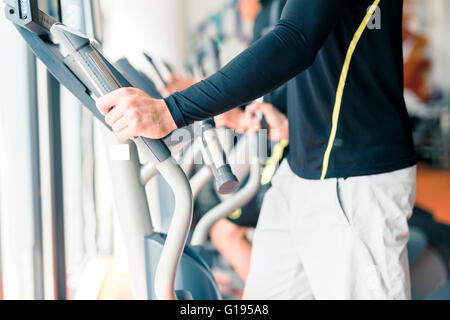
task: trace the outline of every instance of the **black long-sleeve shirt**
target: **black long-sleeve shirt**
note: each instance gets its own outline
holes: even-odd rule
[[[290,80],[288,84],[288,115],[290,127],[290,146],[289,162],[293,171],[303,178],[312,179],[359,176],[388,172],[414,165],[416,161],[410,125],[403,96],[402,19],[402,0],[288,0],[279,23],[274,30],[256,42],[217,73],[184,91],[174,94],[165,99],[169,109],[177,125],[181,127],[198,120],[209,118],[251,101],[270,92]]]
[[[279,20],[284,7],[286,3],[286,0],[260,0],[262,8],[256,19],[254,24],[253,35],[253,42],[255,42],[268,33],[274,29]],[[287,83],[279,88],[268,94],[264,97],[264,101],[270,103],[275,106],[278,110],[285,114],[287,113]]]

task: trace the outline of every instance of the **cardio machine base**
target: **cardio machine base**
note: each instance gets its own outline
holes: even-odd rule
[[[179,298],[192,296],[193,300],[216,300],[221,299],[221,297],[212,273],[208,265],[196,252],[194,248],[186,246],[184,250],[176,276],[175,285],[175,290]],[[154,288],[154,281],[156,270],[165,241],[166,235],[158,233],[145,237],[145,253],[148,295],[149,299],[156,299]]]

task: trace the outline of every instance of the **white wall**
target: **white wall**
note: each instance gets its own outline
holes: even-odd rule
[[[433,63],[433,81],[435,85],[437,85],[450,92],[450,77],[447,76],[450,71],[450,43],[449,39],[450,25],[450,19],[447,17],[450,12],[450,0],[435,0],[431,1],[427,0],[425,6],[429,6],[429,32],[431,36],[431,51]]]
[[[186,25],[191,28],[199,24],[209,16],[213,14],[223,8],[226,4],[230,3],[230,0],[186,0]]]
[[[134,65],[148,73],[152,73],[151,69],[142,57],[141,52],[145,50],[157,58],[163,58],[181,70],[188,54],[190,38],[199,24],[209,16],[221,10],[231,0],[130,0],[126,1],[120,0],[100,0],[104,17],[105,45],[105,52],[113,61],[124,56],[128,57]],[[242,44],[235,39],[228,39],[226,43],[222,48],[222,62],[227,62],[244,48]],[[225,18],[226,33],[234,36],[234,17],[231,11]]]
[[[5,299],[30,299],[34,298],[33,277],[33,245],[34,247],[32,176],[30,132],[30,122],[29,101],[26,93],[28,88],[27,59],[27,47],[11,23],[5,19],[3,14],[4,8],[0,2],[0,124],[0,250],[2,266],[0,268],[2,272],[4,289]]]
[[[104,18],[105,41],[105,50],[109,57],[114,60],[126,55],[134,62],[138,64],[144,64],[140,53],[144,51],[148,52],[156,57],[162,57],[168,60],[172,64],[180,66],[184,56],[186,48],[185,35],[185,25],[184,21],[185,17],[185,1],[181,0],[129,0],[125,1],[121,0],[101,0]]]
[[[195,34],[196,28],[204,21],[214,14],[220,11],[225,7],[231,4],[233,0],[216,0],[212,1],[204,0],[186,0],[186,29],[187,27],[189,37]],[[235,36],[235,16],[233,10],[227,10],[223,18],[224,32],[226,36],[224,43],[222,43],[220,48],[221,54],[221,60],[222,64],[225,64],[233,58],[240,52],[245,49],[245,45]],[[210,25],[207,31],[207,35],[216,36],[216,31],[214,25]],[[247,34],[251,37],[252,29],[252,25],[245,24],[244,27]]]
[[[450,0],[415,0],[415,13],[418,18],[413,26],[417,31],[422,32],[430,39],[429,48],[429,52],[432,63],[432,78],[433,86],[450,92],[450,78],[448,74],[450,70],[450,42],[448,41],[450,28],[450,19],[448,19],[448,15],[450,12]]]

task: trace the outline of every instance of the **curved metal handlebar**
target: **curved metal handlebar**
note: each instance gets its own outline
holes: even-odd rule
[[[193,207],[192,192],[189,182],[181,168],[173,160],[169,150],[163,141],[138,137],[133,140],[150,160],[155,163],[156,168],[168,182],[173,190],[177,200],[174,214],[156,272],[155,281],[155,294],[160,299],[176,299],[174,288],[175,277],[191,224]],[[86,36],[60,23],[53,25],[50,30],[51,34],[60,45],[61,52],[65,58],[64,62],[71,70],[97,98],[121,87],[119,83],[100,55],[99,51],[94,47]]]
[[[258,140],[256,135],[245,137],[253,154],[250,160],[251,163],[250,168],[250,178],[246,185],[240,190],[206,213],[198,223],[193,233],[191,245],[196,246],[202,246],[206,244],[211,227],[220,219],[226,217],[236,210],[246,205],[256,194],[260,187],[262,164],[258,155]]]
[[[211,119],[200,122],[199,126],[202,144],[202,150],[205,161],[207,161],[211,167],[215,180],[218,193],[224,195],[234,193],[239,187],[239,182],[233,173],[228,163],[226,155],[215,131],[215,124],[213,119]],[[165,86],[168,86],[158,66],[150,55],[146,53],[143,54],[147,60],[152,66],[160,80]]]

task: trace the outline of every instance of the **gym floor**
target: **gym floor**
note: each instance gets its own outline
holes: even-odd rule
[[[416,204],[422,208],[430,212],[438,222],[450,225],[450,171],[431,169],[424,166],[419,166],[417,182],[417,191]]]

